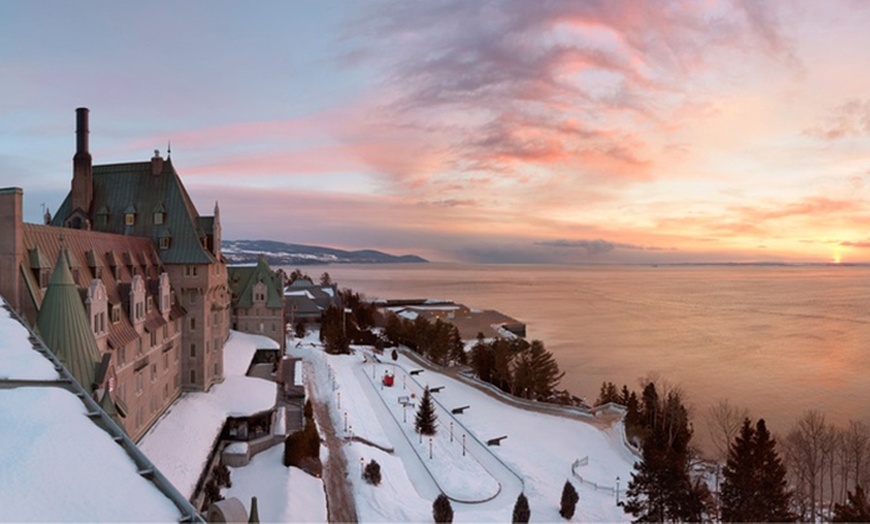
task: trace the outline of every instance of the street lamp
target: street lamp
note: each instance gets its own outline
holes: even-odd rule
[[[616,478],[616,505],[618,506],[620,505],[619,498],[619,490],[620,478],[618,475]]]
[[[348,430],[347,415],[347,411],[345,411],[344,414],[344,431],[347,432]]]
[[[363,457],[360,457],[360,474],[361,478],[364,478],[364,461]]]
[[[449,425],[450,431],[450,441],[452,444],[453,440],[453,422],[451,421]]]
[[[429,437],[429,458],[432,459],[433,455],[433,441],[432,437]]]
[[[462,439],[462,455],[465,456],[466,452],[466,444],[465,446],[466,440],[466,436],[463,432]]]

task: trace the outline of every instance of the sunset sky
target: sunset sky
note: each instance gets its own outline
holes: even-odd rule
[[[297,1],[67,2],[0,1],[0,186],[24,187],[26,221],[40,221],[43,203],[55,210],[68,190],[75,144],[75,107],[90,107],[90,147],[96,164],[147,160],[171,141],[173,162],[202,213],[210,214],[215,199],[220,202],[225,239],[262,238],[353,249],[370,248],[456,262],[571,263],[742,261],[870,262],[870,2],[768,1],[436,1],[408,2]]]

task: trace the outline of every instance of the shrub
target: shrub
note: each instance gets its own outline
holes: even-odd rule
[[[303,430],[291,434],[285,439],[285,443],[283,463],[286,467],[293,466],[300,467],[304,458],[310,458],[319,459],[320,438],[314,423],[308,423]]]
[[[226,465],[220,464],[214,468],[213,473],[213,477],[217,483],[218,487],[232,487],[232,484],[230,476],[230,471]]]
[[[449,500],[444,493],[440,493],[433,503],[433,518],[436,523],[444,523],[448,524],[452,523],[453,517],[453,511]]]
[[[375,485],[375,486],[379,485],[382,479],[381,474],[381,469],[379,464],[373,459],[365,466],[363,476],[364,480],[370,484]]]
[[[527,524],[530,519],[530,510],[527,497],[522,492],[518,497],[513,510],[512,521],[515,524]]]
[[[396,361],[398,358],[398,354],[396,350],[394,348],[391,353],[391,357],[393,361]]]
[[[576,490],[570,482],[566,481],[562,491],[560,513],[561,516],[566,519],[571,519],[575,512],[576,504],[579,500],[579,496]]]

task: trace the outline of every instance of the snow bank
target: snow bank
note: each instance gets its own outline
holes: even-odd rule
[[[0,297],[0,379],[39,380],[57,380],[59,376],[52,363],[35,349],[29,339],[29,331],[17,321],[5,307],[9,307],[4,300]]]

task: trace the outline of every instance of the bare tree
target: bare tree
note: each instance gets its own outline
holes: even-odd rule
[[[750,417],[747,409],[734,406],[726,399],[720,399],[717,403],[708,408],[705,418],[711,441],[716,449],[716,459],[723,462],[727,459],[730,448],[734,438],[738,433],[744,420]]]
[[[815,521],[818,514],[818,509],[824,498],[824,475],[829,466],[829,459],[833,445],[833,428],[826,423],[824,413],[809,409],[786,436],[784,444],[786,460],[791,474],[794,478],[795,494],[803,520]]]
[[[868,466],[870,466],[870,427],[865,421],[860,421],[850,420],[848,428],[843,431],[843,439],[842,443],[843,447],[846,451],[845,455],[847,459],[845,466],[852,466],[851,476],[853,480],[853,486],[859,484],[865,486],[868,480]],[[850,475],[846,474],[844,477],[844,483],[848,483]]]

